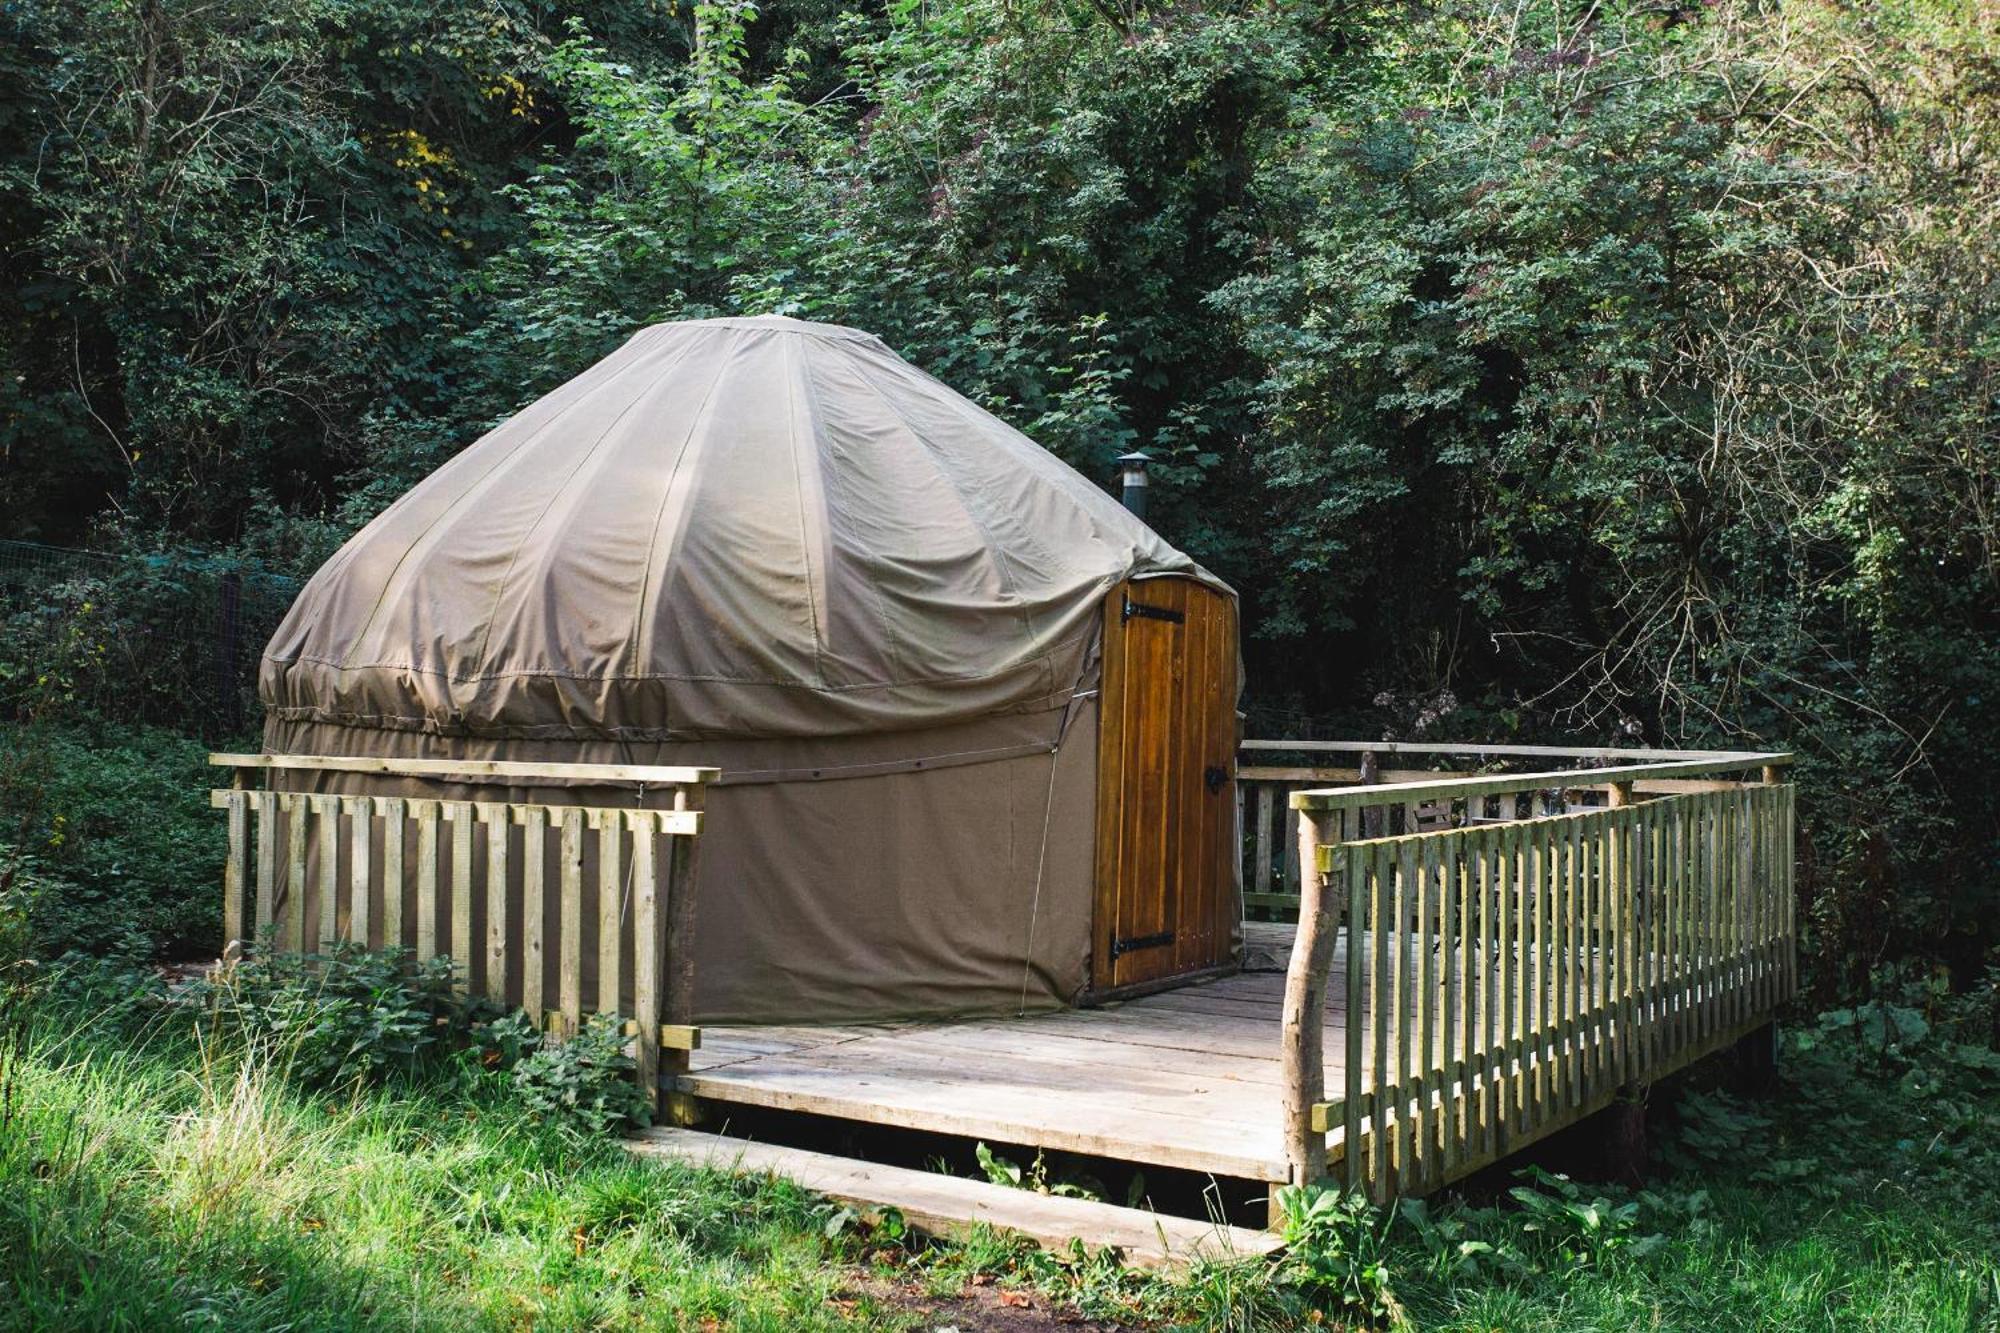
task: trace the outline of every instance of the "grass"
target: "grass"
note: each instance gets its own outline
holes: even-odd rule
[[[1798,1062],[1780,1099],[1762,1107],[1711,1094],[1691,1099],[1662,1181],[1638,1193],[1542,1177],[1492,1201],[1337,1214],[1287,1265],[1236,1264],[1169,1281],[1129,1274],[1106,1261],[1041,1255],[998,1236],[927,1247],[863,1227],[837,1207],[786,1184],[631,1160],[612,1139],[536,1122],[499,1078],[462,1059],[426,1079],[331,1094],[298,1091],[280,1059],[195,1031],[182,1015],[138,1019],[95,993],[26,1005],[0,1045],[0,1326],[41,1329],[694,1328],[791,1329],[1049,1326],[1051,1308],[1131,1327],[1312,1327],[1352,1319],[1439,1329],[2000,1329],[2000,1100],[1977,1079],[1868,1114],[1850,1052]]]
[[[936,1250],[869,1231],[843,1210],[783,1182],[632,1160],[612,1138],[536,1122],[502,1080],[465,1061],[424,1081],[317,1096],[293,1089],[280,1060],[155,1020],[135,1026],[97,1005],[41,1002],[16,1018],[0,1051],[0,1327],[44,1329],[693,1328],[934,1328],[933,1311],[972,1283],[1040,1291],[1028,1307],[998,1305],[1010,1318],[1060,1302],[1124,1320],[1229,1324],[1243,1284],[1266,1306],[1272,1294],[1259,1273],[1174,1285],[1126,1273],[1105,1261],[1057,1262],[995,1235]]]
[[[1588,1184],[1540,1171],[1490,1173],[1454,1197],[1382,1211],[1324,1192],[1295,1195],[1285,1257],[1204,1267],[1176,1281],[1138,1275],[1082,1250],[1054,1256],[994,1234],[929,1246],[788,1185],[632,1159],[612,1136],[537,1117],[530,1084],[495,1067],[492,1047],[427,1039],[471,1018],[428,1007],[422,980],[373,955],[341,955],[312,968],[239,969],[229,1005],[172,999],[149,969],[101,961],[0,966],[0,1329],[735,1328],[1052,1328],[1057,1315],[1109,1327],[1304,1328],[1350,1323],[1472,1329],[2000,1329],[2000,1057],[1991,1044],[2000,985],[1967,997],[1922,988],[1794,1026],[1782,1089],[1758,1102],[1687,1082],[1663,1092],[1656,1178],[1643,1190]],[[30,915],[0,911],[0,958],[20,956]]]
[[[147,1328],[172,1323],[233,1328],[616,1327],[718,1323],[747,1328],[832,1327],[876,1318],[873,1310],[829,1317],[827,1303],[843,1283],[840,1248],[823,1238],[816,1203],[791,1188],[630,1164],[613,1143],[542,1129],[494,1098],[408,1090],[313,1102],[289,1094],[271,1065],[211,1051],[178,1057],[153,1045],[98,1047],[40,1030],[9,1061],[9,1122],[0,1138],[0,1320],[31,1328]]]

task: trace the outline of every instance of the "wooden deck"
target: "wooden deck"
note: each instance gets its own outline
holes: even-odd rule
[[[1259,1180],[1282,1181],[1287,1174],[1279,1116],[1282,970],[1259,970],[1100,1008],[1006,1018],[838,1027],[708,1027],[679,1088],[715,1104],[723,1116],[729,1104],[788,1110]],[[1250,926],[1248,965],[1281,968],[1290,927]],[[1340,1001],[1329,1000],[1327,1068],[1340,1067]]]

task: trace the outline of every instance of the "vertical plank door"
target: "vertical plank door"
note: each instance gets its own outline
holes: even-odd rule
[[[1228,963],[1235,924],[1238,852],[1234,840],[1235,712],[1238,676],[1235,607],[1230,598],[1189,578],[1170,577],[1128,581],[1112,591],[1106,600],[1099,752],[1097,887],[1094,930],[1093,989],[1102,994],[1212,970]]]

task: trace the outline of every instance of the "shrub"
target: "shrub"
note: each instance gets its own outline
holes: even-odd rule
[[[1391,1289],[1386,1259],[1385,1224],[1381,1214],[1363,1197],[1340,1190],[1310,1186],[1288,1186],[1278,1190],[1282,1233],[1288,1249],[1281,1276],[1314,1296],[1375,1317],[1400,1317],[1400,1308]]]
[[[442,956],[416,963],[401,949],[370,951],[342,942],[325,955],[261,953],[179,993],[177,1003],[207,1013],[221,1029],[278,1054],[293,1079],[309,1087],[325,1088],[420,1073],[464,1043],[476,1021],[491,1011],[489,1004],[456,993],[451,960]]]
[[[1640,1208],[1638,1201],[1589,1192],[1568,1177],[1530,1166],[1520,1174],[1531,1183],[1513,1187],[1509,1192],[1522,1211],[1521,1229],[1564,1269],[1600,1267],[1619,1254],[1642,1258],[1666,1242],[1661,1234],[1639,1232]]]
[[[591,1014],[580,1032],[568,1041],[542,1043],[513,1066],[513,1085],[530,1110],[545,1119],[572,1123],[593,1132],[650,1123],[650,1106],[635,1077],[636,1063],[626,1052],[622,1025],[614,1014]]]
[[[34,726],[0,729],[0,839],[14,840],[19,856],[0,860],[0,879],[26,880],[25,904],[34,956],[49,960],[71,950],[102,954],[184,957],[215,954],[220,942],[219,868],[223,862],[225,830],[207,802],[213,775],[200,742],[163,731],[136,727],[112,731]]]

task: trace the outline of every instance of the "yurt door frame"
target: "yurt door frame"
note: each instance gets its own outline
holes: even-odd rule
[[[1190,578],[1162,577],[1126,581],[1105,600],[1099,759],[1097,863],[1092,988],[1098,994],[1154,987],[1228,966],[1236,912],[1233,790],[1237,645],[1234,606],[1230,598]]]

